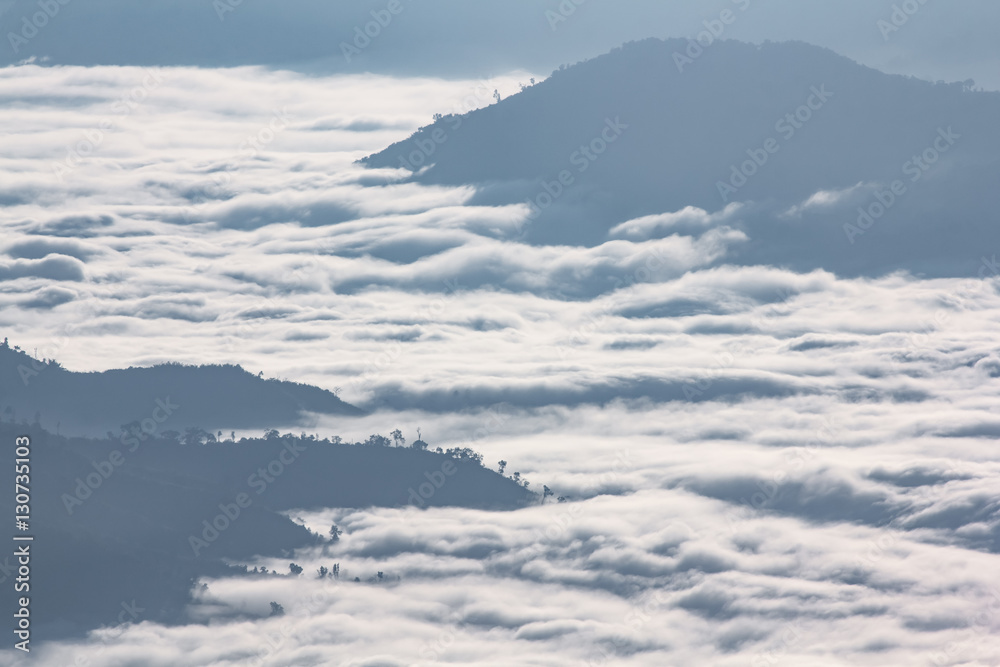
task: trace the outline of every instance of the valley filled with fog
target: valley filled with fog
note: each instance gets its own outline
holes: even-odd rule
[[[517,94],[544,96],[549,72],[519,72],[488,80],[307,75],[259,68],[41,67],[29,64],[0,70],[4,147],[0,193],[0,325],[9,342],[78,374],[161,364],[238,364],[253,375],[313,385],[360,409],[339,414],[306,411],[270,428],[358,440],[394,429],[437,448],[470,447],[553,496],[504,511],[458,507],[296,508],[286,514],[318,533],[336,523],[340,540],[237,563],[287,573],[291,561],[305,568],[301,577],[203,577],[179,625],[144,620],[42,645],[38,664],[163,665],[760,665],[988,665],[1000,662],[1000,585],[995,574],[1000,531],[997,389],[1000,385],[996,211],[977,201],[998,163],[987,159],[998,135],[969,135],[868,232],[851,241],[843,230],[886,189],[909,154],[889,155],[889,171],[843,176],[852,160],[816,159],[822,179],[787,182],[802,157],[792,138],[751,183],[755,195],[714,202],[715,178],[687,202],[682,188],[662,195],[644,174],[619,173],[614,151],[643,151],[642,125],[636,122],[593,163],[658,195],[624,205],[572,184],[538,217],[529,204],[559,173],[515,174],[473,138],[488,116],[455,128],[448,115],[504,113]],[[912,131],[892,138],[920,153],[951,123],[948,104],[981,121],[997,107],[996,95],[957,87]],[[768,119],[764,126],[729,131],[734,161],[764,142],[781,116],[764,107],[743,116]],[[398,143],[404,159],[419,151],[430,165],[449,150],[459,157],[415,176],[396,159],[370,166],[357,162]],[[675,171],[730,175],[730,161],[708,165],[651,148],[643,171],[676,159]],[[185,396],[176,394],[178,424],[259,437],[264,429],[203,416],[184,424]],[[800,130],[833,151],[838,98]],[[579,142],[589,145],[615,113],[583,117]],[[435,121],[450,130],[428,149],[408,138]],[[536,162],[574,170],[570,152],[557,143]],[[910,215],[935,241],[900,247]],[[476,182],[459,183],[469,154],[485,165]],[[515,145],[525,131],[512,121],[497,143]],[[779,97],[776,109],[808,95],[808,86]],[[317,569],[337,563],[343,577],[318,579]],[[41,412],[41,426],[55,432],[57,416]],[[578,213],[588,221],[578,237],[569,222]],[[113,626],[118,608],[93,611]],[[20,393],[20,379],[6,378],[5,392]],[[271,600],[286,613],[270,617]]]

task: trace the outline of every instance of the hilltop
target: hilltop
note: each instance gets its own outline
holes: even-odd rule
[[[156,437],[134,442],[59,437],[41,429],[0,422],[0,439],[12,445],[15,437],[29,436],[32,477],[31,526],[36,548],[33,560],[33,610],[40,621],[38,637],[50,639],[79,633],[115,621],[123,599],[145,609],[142,619],[168,623],[184,622],[192,588],[200,577],[246,575],[239,565],[259,556],[292,560],[295,549],[318,548],[329,554],[331,564],[337,562],[336,542],[326,533],[312,533],[286,514],[296,509],[392,507],[432,508],[444,505],[509,511],[537,501],[537,496],[512,479],[485,468],[472,450],[428,451],[424,442],[414,447],[391,447],[387,438],[372,437],[367,444],[269,432],[266,437],[186,446],[168,438]],[[12,496],[7,496],[0,505],[13,516]]]
[[[1000,196],[994,185],[1000,177],[1000,94],[975,91],[973,81],[947,84],[882,73],[821,48],[799,43],[716,42],[694,58],[687,58],[688,41],[651,39],[628,44],[600,57],[555,72],[548,79],[498,103],[460,116],[442,116],[407,139],[361,161],[371,168],[406,168],[414,181],[439,184],[476,184],[474,203],[489,206],[531,202],[533,213],[523,225],[524,238],[531,243],[593,246],[614,238],[684,233],[683,225],[647,219],[696,207],[715,217],[694,227],[724,224],[745,230],[751,240],[726,261],[776,264],[803,270],[825,268],[848,274],[881,274],[901,268],[930,274],[965,275],[977,266],[982,246],[1000,246],[1000,226],[995,225]],[[644,217],[628,236],[617,226]],[[869,223],[858,209],[876,213]],[[727,205],[742,204],[735,214]]]
[[[341,400],[332,392],[304,384],[262,378],[234,365],[185,366],[178,364],[167,364],[144,368],[129,368],[90,373],[77,373],[66,370],[57,361],[36,359],[23,351],[0,343],[0,419],[32,423],[37,418],[44,427],[54,432],[94,435],[117,432],[129,424],[155,423],[156,431],[198,429],[211,433],[236,429],[259,429],[290,426],[300,423],[304,412],[350,416],[362,414],[361,410]]]

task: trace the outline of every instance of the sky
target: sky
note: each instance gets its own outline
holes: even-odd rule
[[[693,35],[727,8],[736,16],[726,39],[803,39],[890,72],[999,88],[996,3],[929,0],[886,41],[876,22],[894,11],[890,2],[584,2],[553,29],[544,13],[558,2],[409,2],[355,62],[347,63],[338,45],[386,3],[239,4],[223,11],[204,0],[177,3],[69,2],[28,43],[37,61],[0,68],[0,329],[13,343],[79,372],[160,363],[238,363],[255,373],[321,386],[370,411],[361,418],[310,417],[311,430],[356,440],[395,428],[438,446],[474,446],[494,469],[502,458],[531,482],[571,499],[512,511],[303,508],[292,516],[318,531],[335,522],[345,531],[339,544],[246,563],[285,572],[291,559],[306,568],[303,578],[204,579],[184,625],[168,627],[144,620],[41,646],[33,664],[154,665],[666,665],[996,665],[1000,659],[998,436],[1000,265],[986,246],[966,277],[928,279],[900,271],[877,277],[846,277],[829,270],[727,264],[727,256],[750,240],[736,222],[741,209],[663,211],[668,229],[646,234],[650,219],[622,221],[619,233],[591,246],[531,245],[516,233],[530,214],[524,205],[483,205],[473,185],[420,185],[398,169],[367,169],[355,163],[430,123],[433,115],[487,107],[564,63],[593,57],[631,39]],[[5,34],[35,3],[7,3],[1,18]],[[316,569],[338,562],[345,574],[340,583],[315,578]],[[385,587],[350,583],[379,571],[392,579]],[[281,601],[287,616],[268,618],[271,600]],[[118,609],[94,610],[112,626]],[[8,650],[0,664],[20,664]]]
[[[33,0],[0,2],[0,24],[6,37],[0,53],[0,63],[14,63],[32,56],[66,64],[234,66],[253,63],[316,72],[359,72],[475,78],[494,76],[517,69],[546,75],[559,66],[594,57],[628,41],[653,37],[693,37],[713,24],[723,38],[755,42],[799,40],[828,48],[879,70],[933,80],[962,81],[971,78],[987,89],[1000,91],[1000,63],[995,40],[1000,8],[989,0],[924,1],[856,0],[716,0],[710,2],[642,0],[543,0],[469,1],[461,0],[399,0],[398,13],[388,13],[388,0],[337,2],[308,0],[280,3],[191,0],[151,3],[111,0],[59,3],[59,10],[24,45],[9,35],[32,31],[22,23],[40,10]],[[373,18],[372,12],[387,25],[371,29],[377,36],[356,53],[344,51]],[[719,27],[722,12],[733,11],[734,19]]]

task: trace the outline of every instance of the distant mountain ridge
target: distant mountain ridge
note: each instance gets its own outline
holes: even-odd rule
[[[826,268],[848,274],[875,274],[901,269],[933,274],[966,275],[977,266],[982,245],[1000,246],[1000,195],[994,185],[1000,180],[1000,93],[974,91],[970,82],[943,84],[881,73],[822,48],[800,43],[747,44],[729,41],[715,42],[692,61],[679,65],[675,54],[686,52],[688,41],[652,39],[630,43],[603,56],[558,71],[544,81],[498,103],[462,116],[442,116],[407,139],[361,161],[370,168],[412,168],[412,180],[432,184],[477,184],[473,205],[531,203],[536,216],[528,221],[524,237],[531,243],[593,246],[608,240],[611,229],[631,219],[678,212],[690,206],[715,214],[734,202],[745,204],[737,216],[723,216],[726,224],[745,228],[751,240],[728,261],[777,264],[801,269]],[[620,136],[607,136],[610,123],[619,128]]]
[[[193,367],[176,364],[112,370],[96,373],[78,373],[65,370],[57,362],[37,360],[23,351],[0,345],[0,420],[34,422],[36,414],[47,429],[64,433],[102,435],[109,431],[118,432],[124,425],[131,424],[160,433],[168,429],[182,431],[189,427],[214,430],[273,428],[298,424],[306,412],[346,416],[363,414],[361,410],[341,400],[332,392],[308,385],[258,377],[237,366],[229,365]]]

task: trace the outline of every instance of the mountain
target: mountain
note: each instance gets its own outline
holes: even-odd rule
[[[973,82],[946,84],[884,74],[824,49],[800,43],[748,44],[722,40],[698,51],[686,41],[653,39],[630,43],[603,56],[555,72],[548,79],[498,103],[460,116],[443,116],[411,137],[361,161],[371,168],[406,168],[410,179],[423,183],[478,186],[472,203],[489,206],[531,202],[532,215],[520,227],[529,243],[596,246],[614,237],[641,239],[724,225],[745,231],[750,240],[731,251],[725,262],[780,265],[801,270],[824,268],[848,275],[875,275],[901,269],[932,275],[967,275],[979,265],[982,251],[1000,247],[1000,193],[995,186],[1000,178],[1000,93],[976,92]]]
[[[261,378],[233,365],[192,367],[173,364],[90,373],[78,373],[65,370],[57,362],[37,360],[22,351],[0,344],[0,416],[10,421],[33,421],[36,414],[48,430],[94,435],[117,432],[127,423],[159,434],[167,430],[185,431],[189,426],[209,430],[260,429],[295,425],[300,422],[304,412],[338,415],[360,415],[361,410],[341,400],[329,391],[303,384]]]
[[[294,509],[455,506],[501,510],[516,509],[537,500],[535,495],[515,482],[481,466],[468,449],[439,453],[420,449],[357,444],[271,433],[267,438],[184,446],[173,440],[155,437],[130,445],[124,441],[58,437],[39,428],[0,422],[0,439],[12,454],[16,437],[30,437],[30,472],[32,556],[32,609],[37,639],[52,639],[119,622],[122,601],[145,609],[142,619],[168,623],[190,621],[186,614],[192,588],[200,577],[245,575],[243,569],[230,567],[258,555],[283,559],[284,575],[295,549],[318,548],[337,563],[337,545],[288,518],[286,513]],[[0,499],[0,509],[14,516],[13,492]],[[0,581],[6,577],[14,557],[0,557]],[[13,604],[14,598],[7,595],[5,605]],[[375,572],[357,572],[366,578]]]
[[[338,438],[282,435],[271,428],[262,439],[219,440],[201,427],[242,429],[296,424],[305,412],[344,415],[362,414],[330,392],[306,385],[262,379],[234,366],[187,367],[174,364],[94,373],[70,373],[54,361],[38,361],[5,341],[0,346],[0,441],[12,446],[23,436],[30,438],[31,533],[34,540],[32,604],[42,639],[73,635],[115,621],[121,601],[134,601],[147,612],[144,618],[165,623],[185,622],[192,587],[201,577],[246,575],[231,563],[259,556],[290,558],[296,548],[335,549],[331,542],[291,520],[286,513],[296,509],[455,506],[496,510],[517,509],[537,498],[523,486],[483,467],[477,453],[461,448],[431,451],[423,440],[414,447],[390,447],[388,438],[374,436],[365,443],[347,443]],[[51,433],[57,425],[63,433],[110,433],[108,438],[67,437]],[[12,494],[0,500],[0,508],[13,516]],[[10,563],[0,558],[0,581]]]

